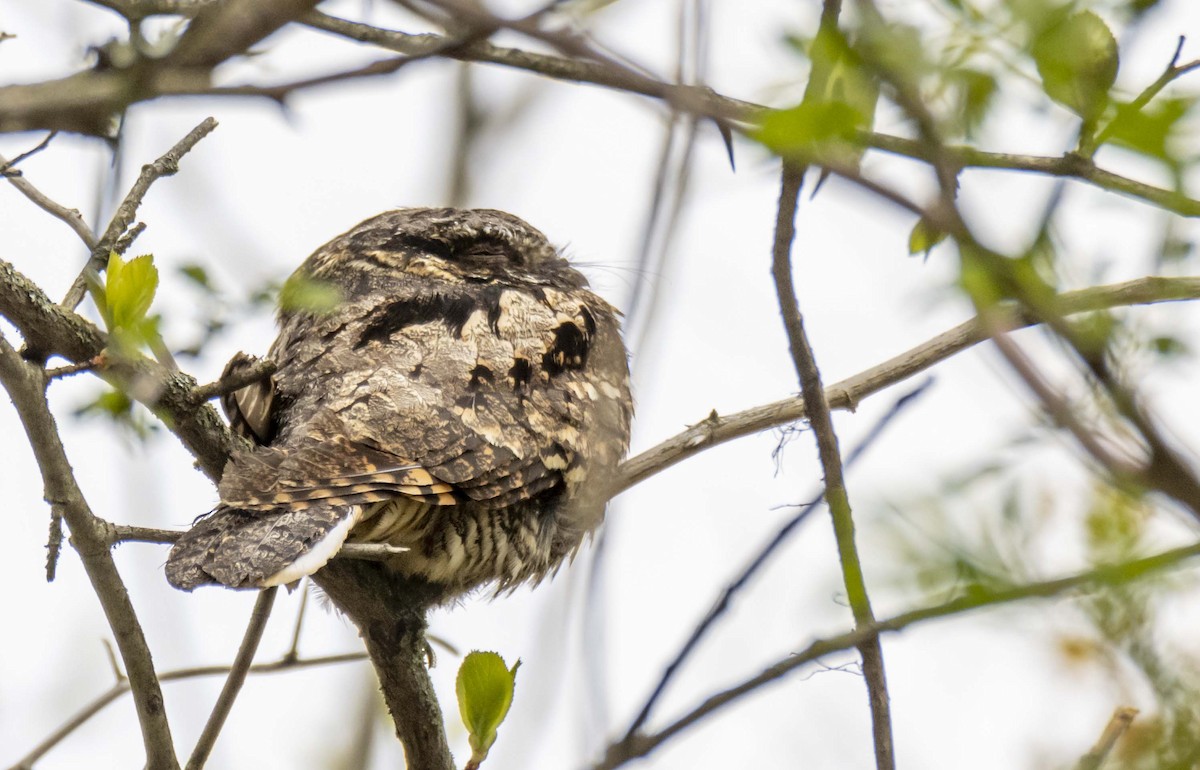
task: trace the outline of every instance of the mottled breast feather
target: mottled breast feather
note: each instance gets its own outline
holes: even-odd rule
[[[211,582],[241,589],[287,583],[322,567],[347,542],[382,542],[406,549],[388,562],[395,571],[442,586],[447,598],[488,583],[505,590],[550,575],[603,519],[603,488],[627,449],[632,408],[627,363],[616,310],[588,289],[586,281],[536,229],[514,216],[495,210],[403,209],[375,216],[317,250],[290,279],[339,297],[333,307],[286,309],[280,313],[280,333],[268,354],[276,373],[223,399],[232,426],[255,445],[235,452],[220,484],[221,505],[186,533],[172,550],[166,569],[171,583],[186,590]],[[232,374],[255,360],[239,353],[226,370]]]

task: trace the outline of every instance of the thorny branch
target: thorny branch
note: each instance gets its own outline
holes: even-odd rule
[[[703,117],[711,117],[740,130],[753,125],[771,108],[718,94],[707,87],[657,83],[652,85],[641,79],[632,82],[603,63],[524,51],[481,41],[447,54],[459,60],[493,64],[526,71],[554,79],[592,84],[659,99],[670,89],[689,95],[685,106],[672,101],[679,110]],[[1200,202],[1176,191],[1156,187],[1101,169],[1088,159],[1069,153],[1059,157],[1049,157],[980,151],[970,147],[944,146],[945,159],[954,169],[985,168],[1036,173],[1077,179],[1107,190],[1143,200],[1163,209],[1189,217],[1200,217]],[[301,19],[304,25],[405,54],[421,54],[444,43],[445,37],[431,34],[410,34],[337,18],[315,11]],[[865,146],[925,162],[932,160],[924,142],[884,134],[870,133],[861,137]],[[1173,76],[1178,77],[1191,70],[1184,70]]]
[[[540,54],[492,44],[486,40],[462,41],[448,35],[403,33],[311,11],[297,18],[300,24],[416,58],[434,56],[504,66],[570,82],[588,83],[666,101],[678,110],[717,121],[720,125],[740,131],[754,125],[768,107],[714,93],[707,87],[669,84],[609,60]],[[145,100],[168,96],[216,94],[268,97],[278,101],[296,89],[314,87],[348,77],[375,75],[400,64],[383,62],[357,73],[344,73],[304,80],[285,86],[245,85],[216,87],[204,76],[160,62],[147,61],[151,76],[140,79],[135,90],[125,86],[128,72],[83,72],[60,80],[0,88],[0,131],[27,130],[42,128],[104,133],[108,114],[124,108],[130,99]],[[1156,187],[1098,168],[1090,159],[1071,153],[1056,158],[985,152],[966,147],[944,146],[945,162],[957,168],[979,167],[1029,172],[1074,178],[1191,217],[1200,216],[1200,202],[1176,191]],[[212,0],[93,0],[134,20],[157,14],[195,15]],[[882,134],[865,134],[864,145],[929,163],[928,147],[921,142]],[[567,47],[570,42],[540,30],[537,37]],[[1193,70],[1193,64],[1172,67],[1171,81]],[[491,27],[511,26],[515,23],[489,16]]]
[[[782,164],[782,180],[772,258],[772,273],[791,354],[805,401],[808,421],[816,440],[825,486],[825,496],[832,518],[844,583],[856,628],[868,626],[875,621],[855,540],[855,530],[849,498],[845,483],[840,449],[815,356],[808,338],[795,290],[791,265],[797,207],[805,169],[784,160]],[[889,698],[882,649],[878,636],[859,644],[863,672],[868,690],[873,729],[877,770],[891,770],[895,765]]]

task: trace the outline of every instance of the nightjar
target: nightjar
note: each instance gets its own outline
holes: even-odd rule
[[[385,543],[406,549],[387,560],[391,570],[438,586],[448,598],[488,583],[502,590],[552,574],[602,520],[605,488],[627,448],[632,407],[626,352],[619,334],[618,311],[588,289],[586,281],[537,230],[515,216],[500,211],[413,208],[390,211],[368,220],[318,249],[289,280],[305,294],[334,297],[328,305],[281,309],[280,332],[267,357],[277,365],[274,373],[223,398],[232,427],[254,445],[234,451],[219,486],[220,505],[186,532],[171,550],[165,573],[172,584],[187,591],[206,583],[247,589],[284,584],[319,570],[346,543]],[[226,372],[243,371],[255,360],[239,353]]]

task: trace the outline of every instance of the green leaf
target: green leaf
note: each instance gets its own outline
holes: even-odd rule
[[[1083,354],[1090,356],[1100,356],[1107,350],[1119,328],[1118,322],[1112,314],[1106,311],[1097,311],[1072,318],[1070,323],[1076,343]]]
[[[1166,335],[1154,337],[1150,341],[1151,349],[1157,354],[1166,358],[1176,358],[1191,355],[1191,349],[1187,342],[1177,337]]]
[[[833,141],[852,141],[855,137],[857,127],[863,123],[863,116],[847,104],[840,102],[805,102],[793,108],[770,112],[763,119],[759,128],[753,132],[753,137],[777,154],[783,155],[804,152],[819,155],[822,148]]]
[[[117,354],[137,349],[145,345],[161,342],[158,332],[159,318],[147,316],[157,291],[159,276],[151,255],[143,255],[127,261],[115,252],[111,252],[104,276],[88,276],[89,288],[110,335],[110,349]]]
[[[153,301],[158,285],[158,270],[153,264],[153,255],[142,255],[125,263],[116,252],[110,254],[109,264],[106,273],[106,298],[111,319],[111,330],[134,328],[146,315]]]
[[[998,84],[996,78],[991,74],[966,68],[949,71],[946,75],[957,88],[959,120],[963,133],[967,136],[971,136],[980,128],[998,93]]]
[[[909,255],[923,253],[927,256],[934,247],[946,239],[947,234],[933,227],[923,218],[920,218],[911,230],[908,243]]]
[[[889,73],[892,77],[916,86],[923,77],[931,72],[934,68],[927,55],[929,47],[919,27],[892,20],[885,24],[871,23],[863,25],[860,39],[855,43],[871,53],[871,57],[880,71]]]
[[[1158,6],[1162,0],[1129,0],[1126,4],[1136,19],[1142,15]]]
[[[457,676],[456,687],[460,713],[469,733],[469,742],[472,749],[472,759],[468,767],[477,767],[486,757],[497,736],[497,731],[507,714],[512,702],[515,684],[515,676],[520,664],[519,659],[509,670],[500,654],[493,652],[472,651],[462,662]]]
[[[803,100],[796,107],[767,113],[751,136],[778,155],[800,156],[818,163],[823,160],[849,166],[857,166],[863,150],[857,134],[872,127],[879,94],[878,82],[862,66],[858,53],[851,48],[840,31],[829,28],[820,32],[806,49],[812,65]],[[794,46],[802,45],[796,37],[789,42]]]
[[[1151,105],[1140,110],[1124,105],[1118,108],[1116,116],[1108,129],[1110,142],[1174,166],[1179,163],[1171,146],[1181,120],[1190,112],[1197,102],[1195,97],[1160,98]]]
[[[92,401],[77,408],[74,412],[75,416],[84,416],[92,414],[102,414],[114,419],[122,418],[131,411],[134,403],[125,392],[114,389],[110,389],[103,392]]]
[[[1068,15],[1044,27],[1035,35],[1031,51],[1043,83],[1043,90],[1051,98],[1063,104],[1086,120],[1094,120],[1102,114],[1108,103],[1109,91],[1115,81],[1119,66],[1119,53],[1115,38],[1103,20],[1090,10]]]
[[[192,263],[184,265],[179,268],[179,272],[191,282],[206,293],[211,294],[215,294],[215,289],[206,269],[201,265]]]
[[[343,298],[340,289],[333,284],[295,272],[283,285],[279,293],[279,306],[281,310],[289,312],[307,312],[317,314],[324,314],[332,311],[340,305]]]
[[[135,409],[135,402],[124,391],[110,388],[103,391],[91,401],[79,406],[72,412],[76,418],[101,417],[108,419],[117,426],[127,430],[135,438],[143,440],[149,437],[157,428],[154,424],[147,420],[145,410]]]

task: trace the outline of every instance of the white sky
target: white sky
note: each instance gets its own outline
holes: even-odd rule
[[[664,270],[643,276],[632,271],[662,133],[659,105],[602,89],[536,80],[527,74],[480,67],[478,90],[497,106],[535,85],[536,100],[510,129],[489,137],[477,151],[471,205],[507,209],[527,219],[584,263],[598,291],[622,305],[637,281],[657,284],[661,297],[656,324],[633,353],[637,407],[633,452],[648,448],[716,410],[724,414],[781,398],[797,390],[768,272],[778,174],[766,154],[741,141],[734,174],[714,130],[701,131],[689,203]],[[617,500],[608,514],[604,582],[588,593],[589,551],[550,584],[500,600],[474,599],[435,614],[431,630],[463,649],[492,649],[522,662],[513,710],[487,763],[488,768],[581,767],[635,714],[665,664],[722,587],[790,513],[778,507],[808,499],[820,478],[808,433],[790,442],[778,471],[770,455],[780,436],[770,433],[725,445],[657,476]],[[287,274],[318,245],[381,210],[444,202],[456,65],[429,61],[386,79],[299,94],[286,114],[265,101],[173,100],[138,105],[130,112],[117,188],[209,114],[221,126],[184,159],[179,176],[156,183],[138,216],[150,226],[132,252],[154,254],[165,282],[156,305],[176,345],[194,337],[194,298],[174,269],[197,261],[233,294]],[[996,769],[1070,764],[1092,744],[1116,705],[1149,705],[1134,675],[1114,679],[1093,665],[1066,666],[1051,642],[1086,629],[1065,604],[1046,603],[929,624],[884,640],[901,767]],[[0,567],[0,767],[11,763],[112,682],[103,643],[111,635],[74,553],[65,551],[55,583],[44,582],[43,563],[47,516],[37,472],[12,409],[0,405],[0,476],[7,491],[7,555]],[[801,302],[826,382],[839,380],[911,347],[967,317],[966,303],[950,294],[953,253],[943,248],[924,261],[905,254],[911,218],[833,180],[814,201],[802,202],[795,265]],[[923,600],[895,579],[904,572],[889,538],[948,477],[987,460],[1031,423],[1025,393],[986,348],[938,366],[936,387],[904,415],[848,477],[868,576],[881,618]],[[865,689],[857,674],[810,667],[677,738],[638,767],[872,767]],[[651,726],[821,637],[849,627],[827,515],[814,517],[737,605],[674,683]],[[355,736],[374,683],[366,663],[250,678],[209,764],[214,768],[330,768]],[[215,504],[215,492],[169,434],[140,445],[114,441],[108,427],[68,416],[98,389],[85,375],[53,386],[52,397],[80,483],[96,513],[119,522],[181,528]],[[127,544],[116,555],[161,671],[231,661],[254,596],[218,590],[178,594],[163,579],[164,546]],[[804,65],[780,43],[781,28],[811,29],[818,3],[713,1],[710,84],[724,94],[783,105],[797,93]],[[0,45],[0,81],[22,82],[71,72],[87,47],[120,30],[116,15],[73,0],[0,1],[0,29],[19,36]],[[1076,283],[1120,281],[1148,274],[1160,215],[1142,204],[1072,185],[1064,235]],[[0,254],[58,298],[85,257],[73,233],[0,185]],[[964,176],[963,206],[983,234],[999,247],[1018,247],[1052,187],[1045,179],[977,171]],[[106,178],[109,155],[100,142],[62,136],[21,168],[40,189],[96,222],[98,179]],[[131,701],[121,699],[56,748],[38,768],[138,767],[142,751]],[[625,1],[600,14],[599,39],[659,72],[671,71],[675,0]],[[297,30],[230,75],[275,81],[384,57],[313,30]],[[1167,0],[1132,42],[1118,82],[1131,92],[1157,76],[1181,34],[1200,34],[1200,10],[1188,0]],[[1004,94],[1006,118],[982,143],[989,149],[1055,154],[1071,134],[1064,110],[1023,110],[1030,93]],[[1071,509],[1086,480],[1065,443],[1056,448],[1010,451],[1025,477]],[[1146,380],[1172,430],[1199,447],[1193,362]],[[217,678],[164,685],[179,752],[188,753],[222,684]],[[202,360],[182,363],[202,381],[214,379],[233,351],[264,352],[274,332],[264,313],[221,335]],[[300,649],[307,656],[360,649],[349,622],[323,609],[308,613]],[[281,596],[257,659],[273,661],[287,649],[300,596]],[[452,696],[457,658],[444,652],[434,673],[456,755],[468,756]],[[851,447],[907,386],[835,418],[844,447]],[[1145,324],[1196,339],[1198,315],[1182,306],[1138,311]],[[914,164],[870,156],[866,170],[919,194],[928,182]],[[1078,565],[1074,529],[1062,521],[1063,551],[1035,554],[1046,574]],[[399,749],[379,715],[371,768],[399,767]],[[391,19],[387,3],[334,2],[322,9],[342,17]],[[950,508],[964,530],[997,513],[997,501]],[[1161,184],[1156,168],[1107,152],[1102,162]],[[1194,638],[1196,609],[1172,604],[1171,624]],[[0,151],[11,158],[41,137],[0,136]],[[589,595],[602,604],[603,628],[580,625]],[[584,672],[587,659],[605,681],[602,691]],[[880,129],[903,130],[885,109]]]

